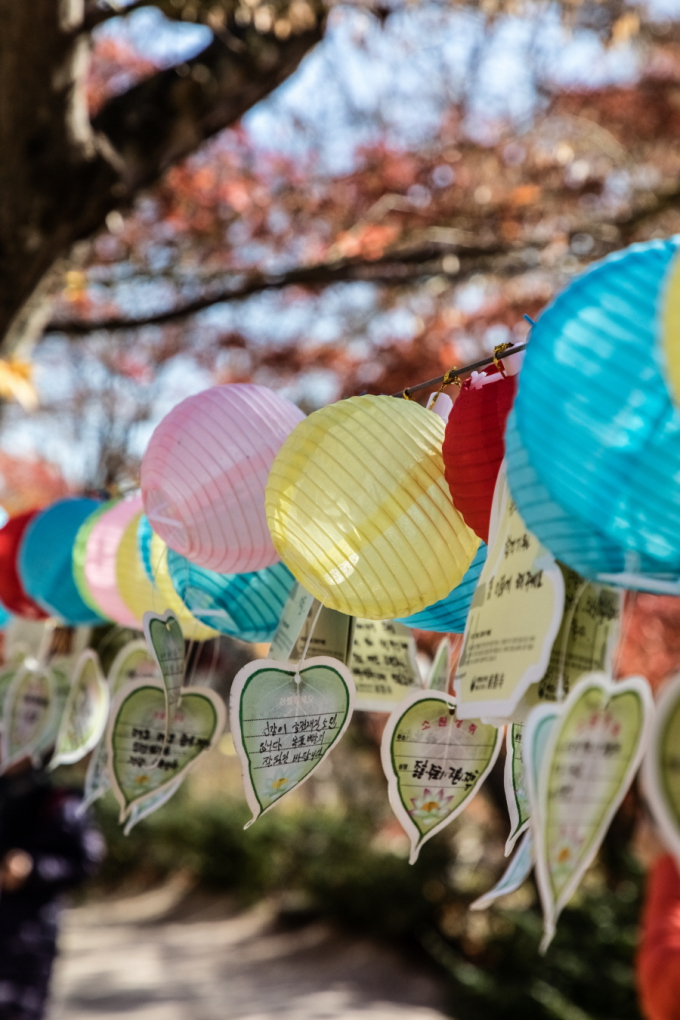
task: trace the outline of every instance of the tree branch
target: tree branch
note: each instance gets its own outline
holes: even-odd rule
[[[332,262],[297,268],[278,274],[254,274],[241,283],[231,283],[173,309],[136,318],[110,317],[98,320],[52,320],[45,331],[59,331],[73,336],[84,335],[100,330],[128,330],[150,325],[164,325],[180,321],[218,304],[236,302],[266,291],[281,290],[291,286],[307,287],[312,290],[346,282],[370,282],[376,284],[398,285],[437,275],[448,275],[457,281],[465,279],[477,272],[492,272],[508,276],[526,271],[527,265],[522,252],[495,246],[491,248],[455,252],[451,247],[428,244],[401,254],[390,253],[377,260],[368,261],[362,258],[343,259]]]
[[[105,136],[119,158],[122,178],[129,195],[155,181],[166,168],[191,153],[205,140],[236,121],[292,74],[307,53],[322,37],[325,16],[319,12],[313,26],[280,40],[273,33],[261,34],[250,28],[244,32],[233,26],[194,58],[178,67],[162,71],[108,102],[92,122],[95,131]]]

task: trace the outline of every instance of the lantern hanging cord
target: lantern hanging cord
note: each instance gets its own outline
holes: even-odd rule
[[[436,386],[443,387],[457,382],[463,376],[493,364],[498,366],[498,362],[507,357],[525,350],[529,344],[525,343],[517,345],[507,344],[500,345],[494,349],[493,355],[464,367],[451,369],[443,375],[411,386],[401,391],[391,394],[391,396],[407,399],[412,399],[414,393]]]

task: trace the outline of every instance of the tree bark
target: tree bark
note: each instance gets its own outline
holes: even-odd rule
[[[310,8],[310,22],[283,41],[273,34],[227,26],[227,34],[211,43],[202,53],[179,68],[166,69],[108,103],[91,124],[85,106],[85,84],[90,36],[84,29],[84,0],[0,0],[0,334],[6,350],[40,335],[46,318],[41,292],[46,275],[60,257],[66,256],[74,243],[96,232],[112,209],[129,203],[140,189],[156,180],[168,166],[190,154],[207,138],[234,122],[290,75],[323,34],[324,12]]]

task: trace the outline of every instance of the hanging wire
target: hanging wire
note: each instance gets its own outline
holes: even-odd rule
[[[495,346],[493,355],[469,365],[459,368],[453,368],[441,376],[433,378],[409,387],[401,391],[391,394],[395,398],[413,399],[413,394],[435,386],[439,387],[439,392],[447,385],[456,384],[460,385],[460,378],[482,368],[494,364],[500,369],[499,362],[503,359],[527,349],[528,343],[516,345],[506,343]]]

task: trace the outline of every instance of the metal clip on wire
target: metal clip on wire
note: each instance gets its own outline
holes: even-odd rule
[[[500,344],[499,344],[494,347],[493,362],[496,367],[501,374],[501,375],[506,376],[506,369],[498,359],[498,355],[504,352],[514,346],[514,344],[510,342],[505,342]]]

